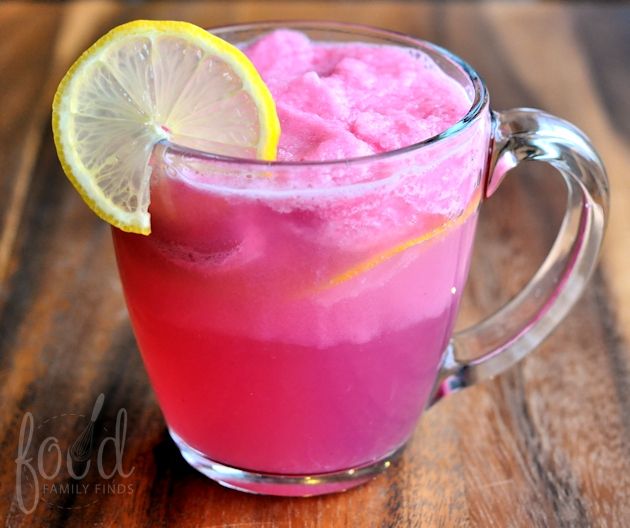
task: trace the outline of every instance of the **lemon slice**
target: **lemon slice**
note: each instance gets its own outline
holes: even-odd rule
[[[466,222],[470,216],[478,210],[479,205],[481,198],[481,194],[477,191],[472,198],[464,211],[455,217],[447,220],[436,227],[420,235],[407,240],[397,245],[379,253],[330,278],[321,290],[323,290],[334,287],[360,276],[405,251],[436,238]]]
[[[274,103],[269,91],[249,59],[236,47],[190,23],[166,21],[134,21],[113,29],[85,51],[64,76],[54,97],[52,118],[55,143],[60,161],[66,174],[86,202],[98,216],[123,230],[145,234],[150,233],[149,194],[151,169],[149,163],[153,145],[162,140],[223,155],[271,160],[275,158],[280,129]]]

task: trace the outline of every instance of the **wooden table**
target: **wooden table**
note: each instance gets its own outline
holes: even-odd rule
[[[487,3],[345,2],[159,2],[126,6],[109,1],[43,4],[8,2],[0,4],[0,445],[0,516],[7,527],[36,526],[362,527],[367,526],[630,526],[630,96],[630,7],[616,4]],[[55,87],[72,60],[98,36],[119,23],[141,17],[190,20],[204,26],[259,19],[326,18],[373,24],[413,34],[446,46],[476,66],[491,88],[493,107],[538,106],[573,121],[591,136],[609,170],[613,195],[612,214],[601,263],[580,304],[541,347],[517,367],[495,379],[447,398],[425,414],[401,462],[370,484],[344,494],[306,499],[287,499],[251,496],[221,488],[186,466],[168,436],[134,342],[117,277],[108,227],[91,214],[64,178],[56,158],[50,131],[50,103]],[[529,165],[514,171],[483,210],[470,281],[460,319],[463,326],[491,312],[521,288],[550,248],[564,202],[562,186],[544,167]],[[48,482],[39,477],[39,502],[33,513],[24,514],[17,499],[16,478],[20,429],[27,411],[33,414],[34,433],[29,457],[50,434],[66,450],[86,424],[97,394],[107,396],[98,426],[101,437],[111,435],[119,408],[127,410],[127,437],[122,460],[124,472],[134,467],[132,475],[111,480],[88,477],[89,491],[42,488]],[[34,499],[34,481],[25,479],[19,497]],[[54,471],[53,451],[43,457],[46,471]],[[99,491],[98,483],[118,485]]]

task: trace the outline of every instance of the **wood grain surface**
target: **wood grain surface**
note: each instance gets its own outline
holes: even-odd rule
[[[120,3],[98,1],[44,4],[0,2],[0,518],[6,527],[172,526],[191,527],[379,527],[454,526],[529,527],[630,526],[630,96],[630,6],[617,4],[485,3],[262,1]],[[369,484],[343,494],[307,499],[287,499],[251,496],[221,488],[186,466],[169,437],[141,362],[129,324],[116,271],[108,227],[91,214],[66,181],[57,162],[49,126],[52,94],[62,75],[80,51],[112,26],[137,18],[185,19],[204,26],[263,19],[303,18],[344,20],[376,25],[409,33],[443,45],[473,63],[488,83],[493,107],[537,106],[574,122],[590,135],[608,167],[612,190],[612,214],[600,266],[580,303],[552,336],[521,364],[493,380],[448,397],[425,414],[399,464]],[[563,188],[554,172],[532,163],[515,170],[483,209],[472,270],[459,325],[477,321],[514,295],[537,268],[553,240],[565,199]],[[90,492],[43,492],[44,479],[38,481],[40,501],[33,513],[22,512],[18,495],[33,499],[35,481],[23,481],[20,494],[16,482],[20,428],[27,412],[33,415],[32,464],[36,464],[36,447],[52,434],[66,450],[85,426],[97,394],[107,396],[98,426],[101,435],[112,434],[119,409],[127,410],[127,435],[122,465],[133,474],[112,479],[123,487],[98,491],[99,476],[92,477]],[[114,455],[108,450],[104,460],[111,466]]]

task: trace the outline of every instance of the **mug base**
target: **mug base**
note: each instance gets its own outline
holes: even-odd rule
[[[225,487],[252,494],[294,497],[305,497],[340,492],[356,487],[370,480],[390,467],[395,460],[399,457],[404,449],[404,444],[384,457],[368,464],[341,471],[307,475],[288,475],[269,473],[260,473],[233,467],[211,460],[188,444],[173,431],[169,429],[170,434],[186,462],[201,473]]]

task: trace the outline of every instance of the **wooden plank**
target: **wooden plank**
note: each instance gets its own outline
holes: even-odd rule
[[[630,214],[628,99],[623,88],[630,76],[629,6],[548,4],[369,2],[252,2],[163,2],[125,5],[107,1],[58,4],[0,3],[0,34],[12,45],[0,47],[0,139],[5,147],[0,152],[0,452],[0,518],[6,526],[198,526],[325,527],[348,526],[625,526],[630,518],[630,282],[628,278]],[[448,47],[475,65],[488,83],[496,109],[522,105],[541,106],[578,124],[591,135],[609,168],[613,190],[612,216],[601,266],[584,299],[561,326],[529,359],[499,378],[445,399],[425,414],[405,455],[390,471],[367,485],[343,494],[303,500],[250,496],[215,486],[184,463],[166,432],[160,412],[149,386],[129,327],[107,228],[90,213],[64,179],[56,159],[49,126],[50,100],[61,75],[81,50],[111,26],[140,17],[187,19],[207,27],[242,20],[305,18],[342,20],[373,24],[414,34]],[[463,327],[495,309],[521,288],[550,248],[564,198],[562,187],[551,170],[527,165],[509,177],[483,211],[471,276],[459,324]],[[86,494],[44,495],[34,514],[24,515],[16,500],[16,460],[22,419],[29,410],[37,425],[32,445],[40,445],[47,433],[56,435],[67,448],[86,423],[66,413],[88,415],[98,393],[107,395],[100,424],[112,432],[119,408],[128,411],[128,432],[123,461],[134,474],[118,481],[125,490]]]
[[[3,168],[0,179],[0,219],[2,227],[0,234],[0,303],[3,297],[2,283],[9,271],[9,259],[20,220],[20,216],[28,189],[33,166],[41,140],[46,102],[49,98],[47,93],[42,93],[42,85],[48,75],[51,49],[43,43],[54,40],[58,27],[59,9],[49,5],[39,10],[33,6],[14,4],[3,6],[3,16],[0,22],[0,31],[5,42],[12,44],[0,48],[0,70],[3,83],[3,109],[0,115],[0,141],[4,147],[0,150],[0,164]],[[29,127],[24,126],[25,121],[29,123]]]

